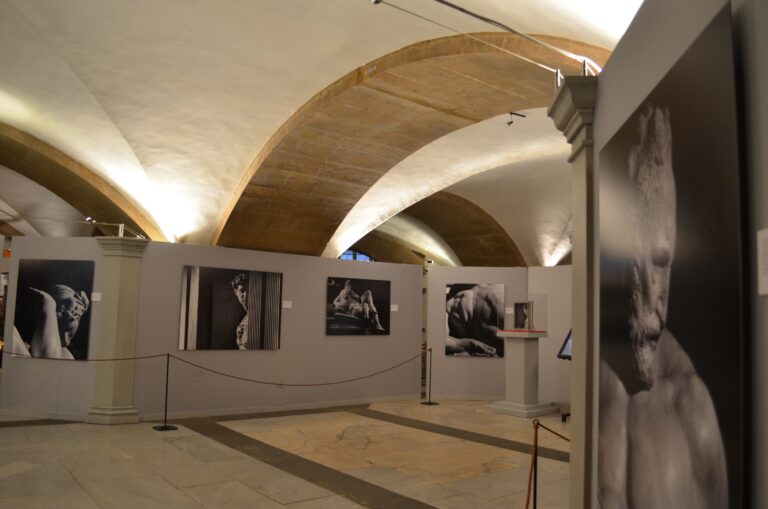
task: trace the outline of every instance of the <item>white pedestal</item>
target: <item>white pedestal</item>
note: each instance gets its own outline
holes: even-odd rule
[[[549,414],[557,412],[557,408],[550,403],[540,403],[538,399],[538,339],[547,336],[546,331],[510,331],[500,330],[497,335],[505,340],[506,377],[505,400],[492,403],[489,408],[497,412],[527,418]]]

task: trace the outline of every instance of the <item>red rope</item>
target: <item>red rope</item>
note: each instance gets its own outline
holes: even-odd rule
[[[538,453],[538,428],[540,424],[538,420],[534,420],[534,432],[533,449],[531,459],[531,463],[529,471],[528,486],[527,492],[526,499],[525,509],[529,508],[530,501],[532,490],[533,478],[535,465],[535,461]]]
[[[139,360],[169,356],[174,359],[184,363],[215,374],[242,381],[267,385],[295,387],[307,387],[335,385],[357,381],[373,377],[386,372],[393,370],[414,360],[422,356],[423,352],[417,354],[410,358],[395,365],[368,375],[331,382],[306,384],[277,383],[241,377],[218,371],[184,359],[171,354],[159,354],[144,356],[103,359],[64,359],[58,358],[36,357],[26,354],[21,354],[5,351],[1,353],[16,358],[39,358],[57,361],[96,362],[126,361],[129,360]]]
[[[165,357],[167,354],[158,354],[145,356],[117,358],[97,359],[70,359],[47,357],[37,357],[27,354],[21,354],[13,352],[2,351],[3,354],[8,355],[14,358],[25,358],[44,359],[56,361],[81,362],[107,362],[116,361],[139,360],[161,357]]]
[[[568,442],[572,441],[571,440],[563,435],[555,431],[540,423],[537,425],[555,435]]]
[[[242,381],[266,385],[293,387],[309,387],[335,385],[356,381],[372,377],[390,371],[410,362],[417,358],[421,357],[424,353],[420,353],[404,361],[385,369],[371,374],[358,377],[331,382],[303,384],[279,383],[246,378],[232,375],[203,366],[184,359],[171,354],[170,357],[181,362],[215,374]]]

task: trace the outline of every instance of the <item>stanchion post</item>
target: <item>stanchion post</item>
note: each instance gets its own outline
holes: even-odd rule
[[[427,350],[429,358],[429,365],[428,388],[428,400],[425,402],[421,402],[421,404],[426,405],[437,405],[440,403],[431,401],[432,376],[432,348],[428,348]]]
[[[169,388],[169,376],[170,354],[166,352],[166,366],[165,389],[165,395],[164,414],[163,425],[159,425],[153,426],[153,429],[160,431],[166,431],[179,429],[172,425],[167,425],[168,394]]]
[[[534,427],[534,454],[533,485],[533,509],[537,509],[537,502],[538,480],[538,430],[540,422],[538,419],[534,419],[533,423]]]

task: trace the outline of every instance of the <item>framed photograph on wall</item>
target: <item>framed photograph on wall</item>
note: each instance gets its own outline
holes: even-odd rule
[[[37,260],[21,259],[19,263],[13,335],[5,344],[7,351],[24,356],[82,360],[88,358],[91,306],[90,298],[93,289],[94,261],[59,260]]]
[[[326,335],[390,335],[390,281],[361,279],[338,277],[328,277],[327,281],[326,304]]]
[[[657,505],[684,507],[744,507],[744,437],[749,435],[745,415],[744,322],[742,213],[736,90],[735,86],[730,7],[724,7],[604,146],[599,155],[600,321],[599,423],[598,470],[598,496],[603,507]],[[637,468],[636,460],[663,468]],[[618,495],[616,485],[626,486]]]
[[[504,284],[474,284],[459,283],[446,285],[446,329],[445,352],[447,356],[493,357],[504,357],[504,340],[496,335],[499,330],[504,328],[505,288]]]
[[[179,344],[179,350],[277,350],[280,346],[282,279],[281,273],[193,266],[184,266],[182,280],[182,302]]]

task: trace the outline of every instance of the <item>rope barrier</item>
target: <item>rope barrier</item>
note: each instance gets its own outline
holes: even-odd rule
[[[347,379],[330,382],[301,384],[272,382],[247,378],[234,375],[215,370],[170,354],[170,357],[178,361],[215,374],[237,380],[265,385],[292,387],[310,387],[336,385],[370,378],[395,369],[412,361],[422,356],[422,351],[420,353],[395,365],[368,375]]]
[[[10,356],[13,358],[47,359],[46,360],[74,362],[109,362],[120,361],[139,360],[162,357],[166,357],[166,354],[159,354],[143,356],[117,358],[97,359],[72,359],[48,357],[43,357],[33,356],[29,354],[22,354],[14,352],[8,352],[3,349],[2,354]]]
[[[529,475],[525,509],[528,509],[530,502],[532,493],[533,495],[533,509],[536,509],[537,505],[537,481],[538,447],[538,429],[542,428],[560,438],[568,442],[572,441],[563,435],[540,423],[538,419],[533,419],[534,434],[533,447]]]
[[[572,441],[571,440],[563,435],[551,429],[544,425],[539,422],[538,427],[542,428],[551,433],[568,442]]]
[[[136,360],[164,357],[168,356],[182,363],[222,376],[241,381],[266,385],[293,387],[309,387],[335,385],[357,381],[373,377],[386,372],[391,371],[412,361],[422,356],[423,351],[403,361],[385,369],[367,375],[330,382],[298,384],[296,383],[283,383],[252,379],[238,376],[215,370],[168,353],[158,354],[143,356],[127,357],[103,359],[65,359],[59,358],[37,357],[27,354],[21,354],[3,350],[2,354],[8,355],[14,358],[26,358],[45,359],[57,361],[96,362],[106,362]]]

